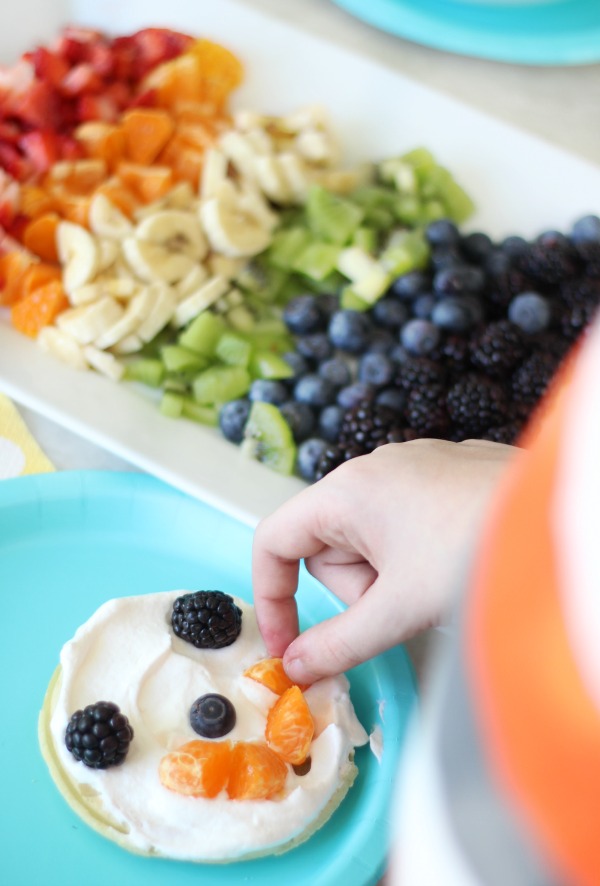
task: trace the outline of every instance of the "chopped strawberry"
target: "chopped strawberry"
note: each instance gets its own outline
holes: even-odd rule
[[[78,118],[80,122],[95,120],[100,120],[108,122],[113,122],[117,120],[119,113],[119,108],[113,99],[107,95],[103,95],[83,94],[78,101],[77,108]]]
[[[18,213],[13,219],[10,224],[6,226],[6,228],[8,235],[20,242],[22,242],[23,233],[31,220],[28,216]]]
[[[123,110],[129,106],[131,99],[131,88],[124,83],[116,80],[105,86],[104,95],[112,100],[120,111]]]
[[[114,72],[115,62],[113,52],[110,45],[104,41],[100,41],[90,45],[88,49],[88,62],[98,75],[104,79],[111,78]]]
[[[46,172],[60,157],[60,149],[59,140],[56,134],[53,130],[43,129],[30,131],[22,136],[20,140],[19,145],[23,153],[30,161],[35,171],[38,175]]]
[[[103,90],[104,83],[100,76],[88,62],[82,62],[72,67],[60,84],[60,89],[63,94],[70,97],[78,96],[89,93],[98,93]]]
[[[134,73],[136,65],[137,51],[131,37],[116,37],[112,43],[113,67],[114,76],[116,80],[127,82],[134,80]]]
[[[193,42],[191,37],[165,28],[150,27],[140,30],[131,36],[138,52],[136,76],[139,80],[146,75],[151,69],[163,62],[171,59],[180,54]]]
[[[141,107],[156,107],[157,103],[157,90],[154,88],[149,88],[134,96],[128,103],[128,108]]]
[[[59,86],[69,71],[69,66],[66,60],[57,54],[52,52],[45,47],[41,46],[36,48],[31,54],[31,59],[35,72],[37,78],[46,82],[55,88]]]
[[[22,130],[16,124],[6,120],[0,120],[0,142],[6,142],[13,145],[17,143],[22,134]]]
[[[59,155],[61,159],[68,160],[74,160],[81,159],[86,155],[83,146],[74,137],[67,135],[59,135]]]
[[[24,181],[30,177],[33,171],[32,165],[30,161],[21,155],[15,146],[5,143],[0,143],[0,166],[10,175],[19,181]]]
[[[12,104],[10,108],[9,115],[34,128],[53,128],[60,123],[58,100],[54,91],[50,85],[41,81],[34,81],[26,91],[18,95],[13,96]]]

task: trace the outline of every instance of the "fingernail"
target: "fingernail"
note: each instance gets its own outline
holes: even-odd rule
[[[284,667],[288,676],[294,683],[310,685],[318,679],[307,667],[302,658],[293,658],[289,660],[284,660]]]

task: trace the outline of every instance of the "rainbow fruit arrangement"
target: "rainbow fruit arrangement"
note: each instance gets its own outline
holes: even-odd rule
[[[531,241],[514,235],[496,243],[484,233],[461,230],[475,207],[466,192],[425,148],[346,170],[325,112],[313,106],[276,117],[257,111],[230,111],[230,96],[243,79],[242,63],[223,46],[157,27],[113,39],[94,31],[67,28],[52,46],[38,48],[1,74],[0,165],[0,222],[5,233],[0,260],[0,298],[15,328],[70,365],[159,389],[161,412],[219,427],[225,437],[274,469],[315,481],[344,460],[387,442],[433,436],[456,440],[473,436],[513,443],[571,345],[587,326],[600,300],[600,218],[591,214],[575,221],[569,233],[547,230]]]

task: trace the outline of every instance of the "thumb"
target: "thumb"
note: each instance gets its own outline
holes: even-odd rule
[[[402,641],[407,630],[398,612],[392,612],[383,604],[385,600],[377,597],[376,583],[364,595],[349,608],[327,620],[311,627],[298,636],[287,648],[283,657],[284,668],[290,679],[299,684],[310,684],[324,677],[337,675],[375,656]]]

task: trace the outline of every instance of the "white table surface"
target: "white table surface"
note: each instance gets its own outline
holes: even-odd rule
[[[569,67],[536,67],[508,64],[455,55],[418,45],[379,31],[361,22],[326,0],[245,0],[248,4],[296,26],[321,35],[348,49],[362,54],[444,93],[450,94],[509,123],[600,165],[600,126],[598,122],[598,109],[600,105],[600,64]],[[77,469],[136,470],[132,465],[65,430],[30,410],[19,407],[29,428],[58,470]],[[409,644],[409,651],[420,674],[427,637]]]

